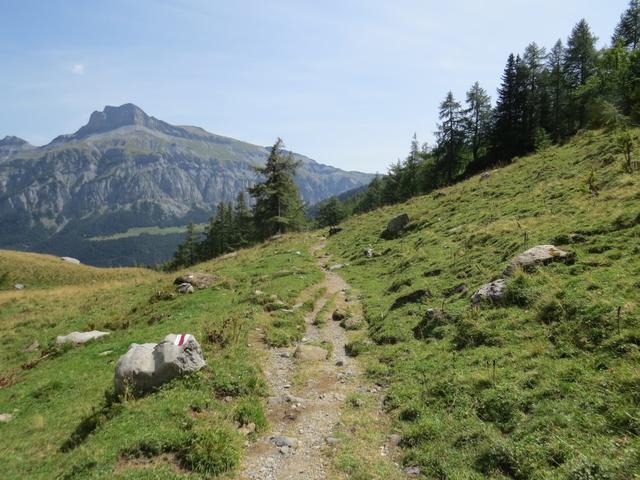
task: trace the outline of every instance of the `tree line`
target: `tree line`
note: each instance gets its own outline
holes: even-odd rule
[[[188,226],[184,241],[179,245],[172,259],[165,265],[165,269],[174,270],[216,257],[267,239],[275,235],[302,229],[305,225],[304,206],[297,186],[294,181],[294,176],[299,164],[289,152],[285,152],[283,142],[279,137],[272,147],[264,167],[255,167],[256,172],[262,177],[262,181],[238,194],[234,202],[222,202],[217,205],[216,214],[210,218],[202,236],[191,222]],[[248,206],[247,193],[253,201],[253,207]]]
[[[404,201],[416,195],[424,194],[495,166],[509,163],[512,159],[565,141],[580,130],[591,128],[621,129],[640,120],[640,0],[631,0],[614,31],[609,47],[598,50],[596,46],[597,39],[586,20],[582,19],[574,27],[565,43],[559,39],[549,51],[535,43],[528,44],[523,53],[509,55],[502,75],[495,106],[486,90],[476,82],[469,88],[462,102],[449,91],[439,106],[439,120],[435,134],[436,142],[433,148],[420,144],[414,134],[407,157],[392,165],[385,176],[376,178],[366,191],[359,192],[344,202],[332,197],[318,208],[320,225],[335,223],[354,213],[370,211],[380,206]]]

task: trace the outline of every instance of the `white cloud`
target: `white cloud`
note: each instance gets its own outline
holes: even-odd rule
[[[71,71],[73,74],[82,75],[85,73],[85,65],[83,64],[78,64],[73,64],[71,67]]]

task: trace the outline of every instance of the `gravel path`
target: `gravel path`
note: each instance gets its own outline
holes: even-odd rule
[[[335,295],[337,307],[343,307],[347,304],[345,293],[349,287],[337,274],[324,269],[325,276],[324,280],[302,294],[299,301],[309,298],[319,288],[326,288],[325,293],[317,300],[313,311],[305,316],[306,334],[301,343],[329,342],[333,347],[331,355],[326,361],[302,362],[294,358],[295,347],[268,349],[264,371],[271,393],[268,405],[268,415],[272,429],[248,448],[242,467],[240,479],[279,480],[293,479],[304,480],[319,480],[328,478],[328,467],[330,460],[323,453],[331,443],[338,441],[331,436],[334,427],[339,420],[342,406],[348,394],[356,390],[360,373],[355,364],[345,355],[344,346],[347,340],[346,333],[337,322],[331,320],[332,309],[326,312],[325,324],[318,328],[311,323],[329,300]],[[361,314],[360,305],[351,300],[347,305],[356,316]],[[311,250],[317,256],[324,245],[320,243]]]

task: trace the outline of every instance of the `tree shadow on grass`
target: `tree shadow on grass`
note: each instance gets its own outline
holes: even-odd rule
[[[108,421],[118,415],[123,409],[123,404],[113,390],[107,390],[101,406],[93,411],[90,415],[81,420],[75,429],[60,447],[60,451],[64,453],[71,451],[83,443],[91,434]]]

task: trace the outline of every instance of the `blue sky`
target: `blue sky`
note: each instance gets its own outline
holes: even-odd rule
[[[384,172],[389,164],[406,154],[411,136],[416,131],[420,140],[432,142],[438,104],[450,88],[459,99],[476,79],[494,96],[508,53],[521,52],[530,41],[549,47],[559,38],[565,40],[575,23],[584,16],[604,46],[628,0],[421,0],[230,1],[202,0],[0,0],[0,138],[11,133],[37,144],[45,144],[58,134],[72,132],[85,123],[93,110],[132,101],[150,114],[171,123],[198,125],[210,131],[263,145],[271,144],[280,135],[290,149],[343,169]]]

